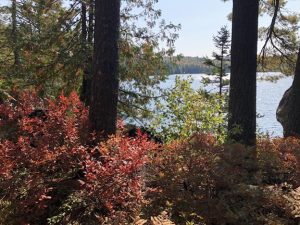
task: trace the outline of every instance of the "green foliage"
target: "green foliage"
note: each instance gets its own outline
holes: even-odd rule
[[[168,69],[165,63],[165,59],[171,57],[174,52],[174,44],[178,36],[177,32],[182,26],[166,22],[162,17],[162,12],[156,6],[158,0],[150,0],[146,1],[136,0],[123,0],[124,5],[121,14],[121,29],[120,52],[120,72],[121,82],[119,102],[119,110],[122,116],[127,118],[129,116],[136,118],[143,118],[149,116],[149,109],[142,110],[152,98],[156,96],[159,89],[158,84],[165,79],[168,73]]]
[[[260,55],[259,61],[259,65],[261,70],[268,71],[273,70],[280,71],[285,74],[293,74],[295,69],[296,60],[296,56],[298,51],[298,43],[299,45],[298,31],[300,18],[298,12],[293,12],[286,9],[287,0],[280,0],[277,6],[276,1],[270,0],[266,1],[260,1],[260,9],[261,15],[267,15],[272,18],[271,23],[269,27],[261,27],[259,30],[259,37],[261,41],[265,42]]]
[[[13,59],[12,53],[8,54],[3,54],[1,60],[5,60],[5,64],[2,64],[0,68],[0,75],[2,79],[11,80],[13,83],[21,88],[32,86],[41,88],[45,93],[55,95],[59,94],[62,89],[69,91],[77,88],[80,83],[81,77],[80,69],[82,60],[81,51],[79,44],[80,38],[78,34],[78,26],[76,22],[76,18],[77,14],[73,7],[69,9],[64,8],[62,1],[44,1],[28,0],[17,3],[17,47],[19,54],[20,65],[15,65]],[[9,40],[12,40],[11,25],[9,20],[5,20],[3,24],[6,28],[6,32],[2,33],[1,37],[7,44],[8,49],[14,48],[13,43]],[[7,16],[11,12],[10,7],[5,7]]]
[[[177,76],[175,81],[175,85],[166,95],[163,99],[156,102],[156,107],[157,111],[153,114],[149,125],[153,130],[156,135],[160,136],[163,140],[168,141],[180,138],[186,138],[197,132],[210,133],[216,134],[221,142],[224,140],[225,132],[225,116],[223,112],[223,109],[225,105],[225,99],[221,99],[217,94],[208,93],[202,88],[195,90],[191,87],[192,79],[182,80]]]
[[[220,51],[219,57],[222,57],[228,54],[229,54],[230,42],[231,42],[230,37],[230,32],[226,26],[224,26],[218,31],[218,35],[214,36],[213,39],[215,46],[215,47],[219,49]]]
[[[221,96],[223,92],[223,87],[227,84],[225,83],[223,78],[226,74],[226,71],[230,71],[229,67],[230,63],[230,59],[228,59],[230,56],[230,46],[231,42],[230,37],[230,32],[226,26],[224,26],[218,31],[218,35],[214,36],[213,37],[213,41],[215,45],[215,46],[218,50],[218,53],[214,52],[213,55],[213,59],[206,58],[205,60],[205,64],[211,67],[212,67],[212,73],[213,75],[217,75],[219,79],[219,94],[221,98]]]
[[[263,48],[259,56],[258,65],[258,71],[272,71],[281,72],[288,75],[294,74],[298,48],[299,44],[298,30],[299,24],[299,12],[295,12],[290,10],[286,7],[288,0],[279,0],[279,7],[277,13],[276,12],[276,0],[261,0],[260,3],[260,17],[270,17],[270,24],[269,28],[264,26],[259,28],[259,39],[266,44]],[[228,20],[232,21],[232,15],[231,12],[228,16]],[[273,14],[277,14],[276,19]],[[229,0],[224,0],[222,1],[226,2]],[[275,19],[273,22],[272,19]]]
[[[63,90],[66,94],[73,90],[80,90],[83,74],[86,68],[91,74],[93,40],[86,40],[84,47],[82,43],[81,6],[81,1],[49,1],[27,0],[25,1],[17,1],[17,46],[12,43],[13,39],[11,17],[12,6],[5,6],[1,8],[0,39],[1,50],[0,55],[0,79],[5,81],[11,88],[18,87],[22,89],[30,87],[39,88],[42,95],[57,96]],[[147,104],[154,94],[153,87],[166,77],[167,69],[164,59],[174,54],[174,43],[178,36],[177,32],[181,26],[169,23],[162,19],[161,12],[156,6],[157,0],[142,1],[138,0],[122,0],[121,19],[120,52],[119,69],[121,82],[119,111],[123,117],[134,116],[141,113],[142,117],[147,116],[146,111],[140,113],[138,109]],[[14,56],[13,51],[17,47],[21,63],[18,67],[14,64]],[[86,7],[90,9],[89,0]],[[86,21],[89,23],[94,21]],[[162,43],[164,47],[160,47]]]

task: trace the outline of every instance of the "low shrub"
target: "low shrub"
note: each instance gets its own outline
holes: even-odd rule
[[[196,90],[193,89],[192,84],[193,79],[189,78],[186,80],[177,76],[175,79],[175,86],[170,90],[166,91],[165,95],[161,98],[156,99],[155,105],[155,109],[149,121],[147,126],[152,129],[152,133],[154,134],[166,143],[173,140],[184,138],[188,138],[196,132],[200,132],[210,134],[210,133],[215,134],[219,142],[223,143],[226,136],[226,115],[225,110],[227,106],[226,99],[226,95],[221,97],[216,93],[208,93],[203,87]]]
[[[262,179],[263,183],[268,184],[276,184],[287,183],[291,184],[294,188],[300,186],[300,140],[295,138],[291,138],[283,139],[280,138],[276,139],[260,139],[258,143],[258,157],[261,168],[262,175]]]
[[[145,209],[145,214],[152,215],[164,210],[169,212],[172,220],[179,224],[203,224],[219,225],[226,224],[298,224],[300,202],[299,193],[299,166],[300,140],[294,139],[260,139],[256,148],[249,148],[238,144],[224,145],[220,146],[213,136],[201,134],[196,134],[189,139],[179,140],[163,146],[161,153],[154,157],[154,162],[149,169],[148,185],[159,191],[148,195],[149,204]]]
[[[163,146],[162,151],[153,157],[153,162],[148,171],[149,176],[147,185],[155,190],[157,190],[147,196],[151,206],[145,208],[146,215],[156,215],[161,211],[166,210],[171,214],[174,221],[179,224],[185,224],[186,221],[193,221],[197,224],[203,224],[205,221],[203,217],[203,211],[209,209],[208,200],[215,195],[215,189],[214,170],[219,160],[219,154],[223,149],[217,145],[217,141],[213,136],[201,134],[196,134],[188,139],[175,141]]]
[[[300,223],[300,167],[300,139],[259,139],[256,148],[248,148],[239,144],[221,144],[213,135],[197,133],[188,138],[179,139],[158,146],[139,130],[130,138],[120,122],[119,133],[95,144],[95,135],[89,132],[88,111],[79,100],[76,94],[72,93],[67,97],[62,95],[56,100],[50,99],[42,100],[32,93],[26,92],[0,105],[0,224],[122,224],[175,224],[200,224],[215,225],[268,224],[291,225]]]
[[[1,132],[0,143],[0,194],[1,204],[5,206],[5,212],[0,209],[0,213],[7,216],[1,218],[1,224],[98,224],[108,219],[113,223],[119,224],[131,220],[138,214],[143,198],[144,183],[143,169],[148,160],[147,156],[150,151],[156,148],[155,144],[149,141],[147,137],[140,132],[133,138],[122,135],[122,132],[96,145],[90,145],[93,135],[89,133],[88,118],[88,111],[79,100],[78,96],[74,92],[67,97],[62,95],[56,100],[41,100],[35,95],[27,92],[20,95],[16,101],[0,104],[0,128]],[[15,127],[5,133],[10,126]]]

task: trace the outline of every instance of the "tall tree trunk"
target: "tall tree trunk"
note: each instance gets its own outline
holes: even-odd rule
[[[82,46],[85,50],[86,47],[87,37],[87,8],[85,0],[81,0],[81,16],[82,38]]]
[[[257,57],[258,22],[258,18],[259,0],[233,0],[232,36],[231,63],[230,95],[229,98],[229,120],[228,124],[229,134],[229,138],[247,145],[254,145],[256,142],[256,79]]]
[[[18,45],[18,40],[17,23],[17,4],[16,0],[12,0],[11,17],[12,15],[12,38],[13,46],[14,60],[14,64],[15,66],[19,66],[20,65],[20,61]]]
[[[300,49],[299,49],[296,67],[294,79],[292,85],[285,93],[278,106],[276,114],[277,114],[277,120],[282,124],[284,133],[284,136],[287,137],[291,136],[300,137]]]
[[[90,108],[90,120],[95,131],[99,133],[101,132],[104,137],[108,135],[115,134],[116,130],[117,118],[118,91],[119,87],[118,64],[118,57],[119,55],[118,46],[120,23],[120,0],[97,0],[95,3],[95,25],[94,48],[93,69],[93,73]]]

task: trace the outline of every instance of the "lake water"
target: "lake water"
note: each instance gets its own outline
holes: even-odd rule
[[[282,136],[283,131],[280,123],[276,119],[276,110],[279,103],[285,91],[291,86],[292,82],[292,77],[286,77],[276,81],[278,82],[262,81],[258,80],[257,85],[257,113],[262,117],[257,119],[258,132],[267,133],[273,136]],[[184,75],[170,75],[167,81],[160,84],[161,88],[171,88],[175,83],[175,77],[179,76],[183,79],[187,79],[190,76],[193,80],[192,87],[196,89],[202,86],[201,79],[208,76],[204,74],[196,74],[190,75],[182,74]],[[217,84],[212,84],[207,87],[208,90],[215,91],[217,90]],[[261,73],[257,76],[270,76],[270,73]]]

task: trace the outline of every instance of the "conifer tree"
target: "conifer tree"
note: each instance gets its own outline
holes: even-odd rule
[[[230,37],[230,33],[227,27],[223,26],[218,32],[218,35],[214,36],[213,39],[215,46],[219,51],[218,53],[214,52],[213,55],[214,59],[213,60],[209,59],[205,59],[205,64],[209,66],[211,66],[216,70],[212,70],[215,71],[219,78],[219,93],[220,97],[222,96],[222,92],[224,85],[223,78],[225,75],[226,71],[226,67],[225,62],[229,60],[226,58],[230,56],[230,46],[231,42]]]

